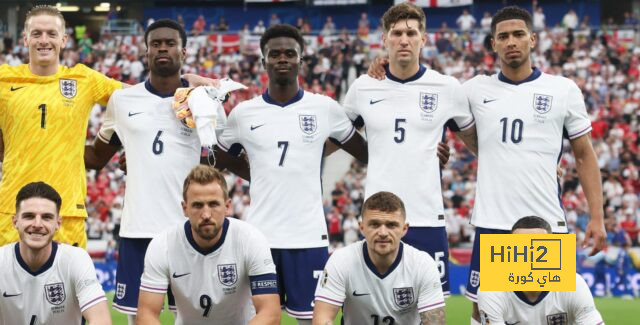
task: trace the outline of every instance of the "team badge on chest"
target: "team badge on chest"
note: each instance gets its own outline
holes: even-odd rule
[[[423,111],[427,113],[431,113],[435,111],[437,109],[438,103],[438,94],[420,92],[420,99],[419,103],[420,107]]]
[[[238,276],[237,275],[237,269],[236,264],[222,264],[217,266],[218,270],[218,276],[219,280],[222,284],[226,286],[230,286],[234,285],[237,281]]]
[[[59,81],[60,87],[60,91],[63,96],[68,99],[74,98],[76,96],[77,92],[77,81],[72,79],[60,79]]]
[[[404,309],[410,307],[414,302],[414,293],[412,287],[406,287],[402,288],[393,288],[394,300],[395,303],[399,308]]]
[[[553,97],[549,95],[539,94],[534,94],[533,105],[533,107],[537,113],[542,114],[544,114],[551,110],[552,105],[552,101]]]
[[[60,305],[65,301],[66,297],[64,286],[65,285],[61,282],[57,283],[45,285],[44,289],[46,298],[49,303],[53,305]]]
[[[547,315],[547,325],[564,325],[568,324],[568,320],[567,313],[559,313],[557,314]]]
[[[299,124],[301,129],[305,134],[310,135],[314,134],[317,130],[317,120],[316,115],[299,115]]]

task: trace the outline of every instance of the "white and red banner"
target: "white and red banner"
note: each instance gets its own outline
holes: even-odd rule
[[[414,4],[420,7],[448,7],[465,6],[473,4],[473,0],[394,0],[395,4],[397,4],[405,2],[409,2]]]
[[[208,36],[210,40],[214,50],[217,53],[234,53],[240,49],[240,34],[212,34]]]

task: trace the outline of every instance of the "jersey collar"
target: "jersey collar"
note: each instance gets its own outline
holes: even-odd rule
[[[262,97],[264,101],[270,104],[275,105],[282,107],[285,107],[294,103],[301,100],[304,94],[304,90],[300,88],[299,87],[298,91],[294,97],[285,103],[282,104],[277,102],[272,98],[270,96],[268,93],[268,88],[262,95]]]
[[[58,245],[54,240],[52,243],[52,248],[51,253],[48,259],[41,268],[37,270],[32,272],[25,261],[23,259],[20,253],[19,243],[15,243],[15,254],[17,261],[22,268],[27,272],[33,276],[36,276],[43,273],[52,267],[58,249]]]
[[[406,79],[401,79],[391,74],[388,64],[386,67],[385,65],[386,76],[388,79],[396,82],[404,84],[405,83],[417,80],[422,77],[427,70],[426,66],[420,65],[418,72],[412,76]]]
[[[225,240],[227,232],[229,226],[229,222],[227,218],[225,218],[221,229],[222,233],[220,238],[218,242],[212,247],[208,249],[203,249],[198,246],[193,237],[190,221],[186,221],[184,225],[184,229],[187,240],[194,250],[198,252],[203,255],[207,255],[215,251],[222,246]]]
[[[514,294],[523,302],[531,306],[534,306],[541,302],[549,293],[549,291],[542,291],[541,293],[536,300],[537,301],[532,302],[524,295],[522,291],[514,291]]]
[[[514,85],[518,85],[535,80],[540,77],[542,73],[541,72],[538,68],[534,67],[532,72],[528,77],[523,80],[519,81],[513,81],[507,78],[502,72],[502,70],[498,75],[498,79],[503,82]]]
[[[163,94],[161,93],[152,86],[150,82],[150,79],[147,79],[144,84],[146,89],[151,93],[162,98],[174,97],[174,93],[167,94]],[[184,79],[181,78],[181,82],[183,87],[188,87],[189,85],[188,81]]]
[[[390,267],[385,274],[380,274],[370,258],[368,252],[366,240],[363,245],[363,255],[366,266],[370,269],[371,272],[381,279],[383,279],[393,272],[397,267],[402,259],[403,253],[403,243],[400,243],[399,250],[396,259]]]

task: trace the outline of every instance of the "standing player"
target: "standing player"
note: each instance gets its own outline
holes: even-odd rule
[[[585,324],[600,325],[604,323],[600,314],[596,308],[589,288],[585,281],[580,275],[576,273],[576,291],[479,291],[477,297],[481,320],[481,324]],[[516,234],[551,234],[552,230],[550,224],[540,217],[531,216],[522,218],[513,225],[511,233]]]
[[[332,324],[341,306],[344,324],[362,324],[366,321],[371,321],[375,324],[445,324],[445,306],[438,268],[433,258],[427,254],[401,242],[401,238],[407,233],[408,229],[404,204],[400,198],[390,192],[379,192],[370,196],[363,205],[360,227],[365,239],[334,252],[327,263],[316,290],[313,324],[318,325]]]
[[[112,324],[106,301],[105,294],[98,280],[92,260],[85,250],[51,241],[62,222],[59,212],[61,208],[62,199],[55,189],[43,182],[25,184],[18,192],[15,201],[16,214],[13,218],[13,224],[19,235],[19,243],[0,246],[0,264],[3,268],[0,272],[0,287],[3,292],[0,302],[0,325],[27,324],[41,324],[56,325],[81,324],[82,316],[92,324],[106,325]]]
[[[149,246],[140,288],[138,324],[159,324],[159,316],[164,303],[164,296],[170,285],[175,299],[177,310],[176,324],[256,324],[279,325],[281,312],[279,304],[277,278],[266,238],[254,227],[242,221],[224,217],[230,213],[231,201],[228,196],[227,185],[223,175],[212,167],[200,165],[191,171],[184,181],[182,207],[188,219],[184,224],[175,225],[152,240]]]
[[[269,77],[268,89],[263,95],[241,103],[229,115],[227,125],[218,140],[222,149],[236,155],[243,146],[248,156],[251,176],[251,202],[246,220],[268,235],[279,278],[281,301],[289,314],[298,319],[299,323],[310,323],[315,285],[328,257],[327,229],[322,206],[321,181],[321,163],[325,141],[330,138],[339,142],[344,149],[362,161],[366,161],[366,151],[364,141],[352,125],[339,104],[327,97],[303,91],[298,84],[298,76],[304,44],[301,34],[295,27],[288,25],[274,25],[265,31],[261,38],[260,44],[263,55],[263,62]]]
[[[114,92],[108,103],[104,122],[94,144],[85,148],[85,159],[87,167],[101,169],[123,145],[127,154],[127,172],[125,201],[120,230],[119,259],[116,276],[116,293],[113,306],[117,310],[129,315],[129,323],[134,325],[141,277],[143,272],[145,251],[154,236],[171,226],[183,223],[182,212],[177,200],[180,196],[180,185],[191,169],[200,162],[201,145],[197,134],[176,118],[172,105],[176,88],[187,86],[179,74],[186,55],[186,32],[177,22],[163,18],[150,25],[145,32],[145,41],[150,72],[149,79],[132,87]],[[202,94],[212,105],[211,109],[218,107],[218,125],[224,125],[224,113],[222,105]],[[218,162],[226,165],[225,154],[218,152]],[[241,159],[233,159],[238,163],[242,163]],[[234,169],[239,174],[247,174],[238,171]]]
[[[501,60],[501,73],[491,76],[476,76],[463,85],[476,120],[478,137],[478,172],[475,203],[471,222],[476,228],[470,273],[466,294],[474,303],[472,323],[479,320],[476,301],[476,293],[480,283],[479,247],[481,233],[509,233],[511,227],[519,217],[529,215],[541,215],[550,224],[553,232],[567,233],[567,226],[560,196],[561,189],[556,171],[556,167],[562,151],[563,134],[569,138],[576,160],[576,166],[581,184],[588,202],[591,219],[587,227],[583,247],[593,238],[594,246],[591,255],[604,248],[606,236],[603,221],[603,208],[601,178],[596,158],[590,139],[591,123],[587,114],[582,93],[575,83],[569,79],[559,76],[548,75],[531,66],[530,51],[536,44],[536,36],[532,31],[532,18],[526,10],[516,7],[507,7],[498,11],[492,21],[492,47]]]
[[[440,179],[440,168],[436,154],[439,142],[444,136],[445,124],[450,125],[464,141],[471,151],[477,152],[474,120],[459,82],[455,78],[443,75],[420,65],[419,58],[426,39],[425,28],[426,20],[423,9],[406,2],[391,7],[382,17],[383,43],[389,54],[389,63],[385,80],[378,80],[366,75],[361,76],[350,87],[345,98],[344,105],[347,114],[355,124],[366,128],[369,162],[367,168],[367,180],[365,190],[365,198],[380,191],[390,191],[402,198],[407,207],[407,221],[410,227],[403,241],[418,249],[428,252],[437,261],[445,295],[449,295],[448,266],[449,252]]]
[[[35,181],[45,181],[59,190],[64,202],[61,208],[62,224],[55,240],[86,248],[85,219],[87,215],[85,207],[86,187],[86,172],[82,159],[89,113],[95,103],[105,104],[113,91],[121,87],[121,83],[111,79],[81,64],[69,68],[59,64],[60,49],[66,44],[65,20],[58,10],[51,6],[35,6],[27,13],[24,28],[24,42],[29,50],[29,63],[13,67],[6,65],[0,66],[0,148],[4,148],[3,167],[3,177],[0,183],[0,244],[16,241],[19,236],[11,226],[11,216],[15,212],[12,199],[23,185]]]

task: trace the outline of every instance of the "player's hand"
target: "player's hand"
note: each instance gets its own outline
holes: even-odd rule
[[[220,83],[218,79],[216,79],[208,78],[193,74],[184,74],[182,77],[189,82],[189,86],[191,87],[204,86],[211,86],[216,87],[216,88],[220,86]]]
[[[592,250],[589,254],[589,256],[592,256],[603,250],[606,244],[606,231],[602,219],[598,220],[592,218],[587,225],[585,233],[585,237],[582,243],[582,248],[586,248],[589,243],[592,237],[594,246]]]
[[[441,168],[444,168],[448,161],[450,156],[450,149],[446,142],[439,142],[438,145],[437,150],[437,154]]]
[[[557,169],[557,177],[561,179],[564,174],[564,169],[562,167],[558,166]]]
[[[124,152],[121,154],[118,161],[120,170],[122,170],[125,174],[127,173],[126,166],[126,157]]]
[[[385,70],[385,66],[389,64],[389,61],[387,57],[376,57],[369,66],[367,73],[370,77],[380,80],[381,80],[385,79],[386,72]]]

